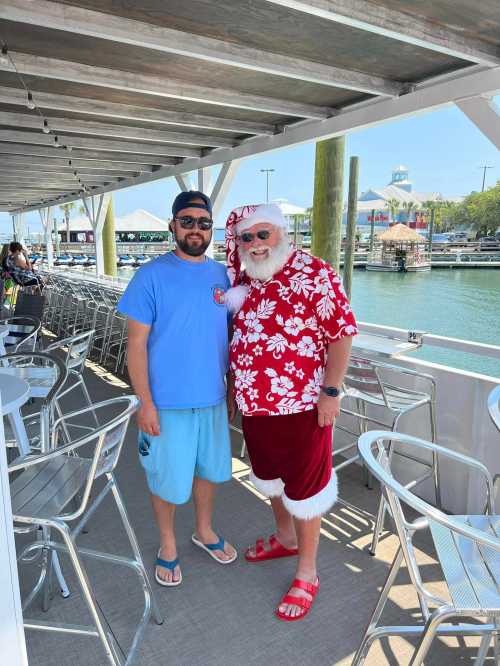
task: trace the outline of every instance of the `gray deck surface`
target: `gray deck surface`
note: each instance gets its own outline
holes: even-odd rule
[[[286,592],[295,572],[293,557],[251,566],[243,558],[244,547],[274,530],[270,507],[248,487],[248,465],[237,456],[238,440],[234,438],[234,479],[218,489],[214,528],[239,549],[240,558],[231,566],[220,566],[189,541],[193,526],[193,507],[191,502],[179,508],[177,522],[178,548],[184,579],[180,587],[171,589],[154,586],[165,621],[161,627],[150,623],[136,661],[137,666],[237,666],[245,664],[284,666],[290,664],[318,666],[348,665],[359,643],[395,551],[396,539],[392,534],[382,539],[375,559],[362,550],[369,540],[379,492],[363,487],[361,471],[354,465],[340,473],[340,492],[343,500],[324,518],[319,557],[321,591],[309,616],[301,622],[286,624],[274,618],[273,611],[282,594]],[[100,604],[120,644],[127,650],[131,639],[131,630],[142,611],[142,596],[137,577],[126,568],[87,560],[88,572]],[[136,454],[136,427],[132,422],[116,475],[146,562],[151,571],[158,546],[158,539],[144,477]],[[30,631],[26,632],[30,664],[67,666],[106,665],[101,644],[94,638]],[[113,500],[109,497],[91,520],[88,533],[79,537],[79,544],[125,555],[130,552]],[[90,620],[66,557],[60,557],[72,594],[67,600],[56,594],[49,612],[42,614],[37,600],[26,616],[83,624]],[[417,600],[405,571],[401,571],[382,620],[387,624],[411,624],[419,614]],[[427,665],[449,666],[473,663],[478,639],[459,640],[450,638],[435,640]],[[370,666],[407,664],[413,647],[404,639],[392,639],[373,646],[366,663]],[[130,392],[126,384],[94,366],[87,370],[88,386],[95,401]],[[419,537],[424,574],[435,591],[442,589],[430,539]],[[38,573],[36,565],[21,566],[21,588],[26,592]],[[71,400],[75,408],[79,402],[76,390]]]

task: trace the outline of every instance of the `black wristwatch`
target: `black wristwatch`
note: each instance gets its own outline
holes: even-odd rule
[[[330,386],[322,386],[321,389],[327,396],[332,397],[337,397],[340,395],[340,391],[338,388]]]

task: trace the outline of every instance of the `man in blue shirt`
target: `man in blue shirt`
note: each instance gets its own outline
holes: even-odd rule
[[[225,378],[228,367],[228,317],[223,295],[229,286],[224,266],[205,256],[212,234],[212,209],[210,199],[202,192],[179,193],[173,204],[171,227],[176,243],[176,249],[141,267],[132,279],[118,305],[118,310],[128,316],[128,368],[132,385],[141,402],[137,415],[140,461],[145,471],[160,535],[160,546],[155,571],[157,583],[167,586],[178,585],[183,580],[177,553],[174,525],[176,505],[188,502],[192,491],[196,512],[196,528],[191,540],[222,565],[232,562],[238,557],[235,549],[212,530],[212,514],[215,485],[231,478],[231,462]],[[230,410],[232,418],[234,408],[231,403]]]

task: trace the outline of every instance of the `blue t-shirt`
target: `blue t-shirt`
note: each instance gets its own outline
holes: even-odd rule
[[[203,262],[194,262],[182,259],[173,253],[168,253],[143,266],[137,271],[120,300],[117,307],[120,312],[137,321],[151,326],[148,342],[148,366],[150,387],[154,403],[158,409],[180,409],[212,406],[222,402],[226,392],[224,378],[228,368],[228,316],[223,293],[230,287],[224,266],[208,258]]]

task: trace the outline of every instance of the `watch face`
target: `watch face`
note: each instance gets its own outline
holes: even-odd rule
[[[323,387],[323,391],[326,392],[324,393],[330,397],[336,397],[339,395],[339,391],[337,388],[333,387]]]

